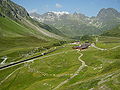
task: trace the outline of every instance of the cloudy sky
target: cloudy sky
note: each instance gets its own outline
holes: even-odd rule
[[[37,12],[41,14],[49,11],[66,11],[72,13],[76,12],[74,11],[82,13],[88,16],[96,16],[99,10],[103,8],[114,8],[119,11],[120,11],[120,0],[11,0],[22,6],[26,8],[28,10],[26,11],[33,12]]]

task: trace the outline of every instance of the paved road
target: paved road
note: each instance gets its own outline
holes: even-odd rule
[[[10,64],[0,67],[0,70],[2,70],[10,67],[13,66],[24,63],[36,58],[46,55],[55,51],[64,47],[60,47],[56,49],[50,51],[37,56],[35,56],[31,58],[19,61],[15,62],[11,64]]]

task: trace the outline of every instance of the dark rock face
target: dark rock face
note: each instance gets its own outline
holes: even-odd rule
[[[120,18],[120,13],[116,10],[112,8],[106,8],[108,9],[102,8],[104,9],[101,9],[97,16],[97,18],[102,18],[100,19],[104,18],[108,18],[107,17],[109,18],[118,17]]]
[[[0,12],[0,17],[2,17],[3,16]]]
[[[19,16],[24,17],[29,17],[29,15],[25,9],[25,8],[22,7],[9,0],[0,0],[0,12],[9,17],[12,19],[20,19]]]
[[[120,24],[120,12],[119,12],[116,10],[112,8],[106,8],[108,9],[102,8],[104,9],[101,9],[97,15],[96,19],[100,22],[101,22],[104,29],[108,30],[113,28]]]
[[[5,16],[0,13],[0,17],[5,17]]]
[[[31,14],[30,12],[30,16],[34,16],[38,18],[40,18],[41,15],[37,14],[36,12],[32,12]]]

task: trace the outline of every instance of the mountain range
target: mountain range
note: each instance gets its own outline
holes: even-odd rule
[[[41,15],[35,12],[29,14],[26,10],[26,9],[19,5],[9,0],[0,0],[0,36],[3,37],[27,37],[33,37],[44,40],[59,39],[59,40],[64,39],[62,38],[66,36],[69,37],[73,37],[85,35],[99,35],[103,33],[105,31],[114,28],[120,24],[120,12],[112,8],[108,8],[106,9],[104,8],[100,10],[96,17],[89,17],[83,14],[75,12],[74,14],[65,11],[61,12],[57,12],[53,11],[42,14]]]
[[[30,13],[31,18],[32,18],[40,22],[42,22],[46,24],[51,25],[58,29],[58,30],[62,32],[60,33],[65,33],[63,34],[69,37],[72,37],[86,35],[98,35],[102,33],[107,30],[109,30],[115,27],[120,24],[120,12],[119,12],[116,10],[112,8],[106,8],[108,9],[102,8],[104,9],[101,9],[97,15],[98,16],[93,17],[89,17],[83,14],[79,13],[76,12],[72,14],[68,12],[53,12],[55,11],[47,12],[46,13],[39,15],[41,14],[35,13],[37,12]]]
[[[57,29],[51,26],[41,23],[40,23],[36,21],[31,18],[26,10],[26,9],[21,6],[20,6],[9,0],[0,0],[0,23],[1,21],[0,26],[0,33],[1,31],[0,35],[3,36],[7,37],[20,36],[31,36],[42,39],[46,39],[47,37],[50,38],[59,39],[63,38],[61,37],[60,36],[50,32],[51,31],[53,30],[54,31],[57,33],[60,33]],[[18,29],[20,30],[17,30]]]
[[[64,36],[61,32],[52,26],[44,24],[32,19],[29,15],[29,14],[26,10],[26,9],[19,5],[18,5],[10,0],[0,0],[0,48],[0,54],[4,52],[4,51],[8,53],[4,54],[12,58],[9,59],[12,59],[16,57],[19,57],[19,52],[25,52],[31,50],[31,48],[35,48],[38,47],[42,50],[44,48],[52,47],[53,46],[57,44],[55,43],[59,43],[62,40],[66,39],[62,37],[62,35]],[[12,52],[7,52],[10,50]],[[27,48],[29,49],[26,49]],[[1,58],[1,55],[0,57]],[[1,60],[3,59],[0,59]]]

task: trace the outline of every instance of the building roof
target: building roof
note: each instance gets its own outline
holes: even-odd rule
[[[87,48],[92,44],[88,43],[85,43],[80,46],[76,46],[72,47],[78,49],[79,48],[83,49]]]

